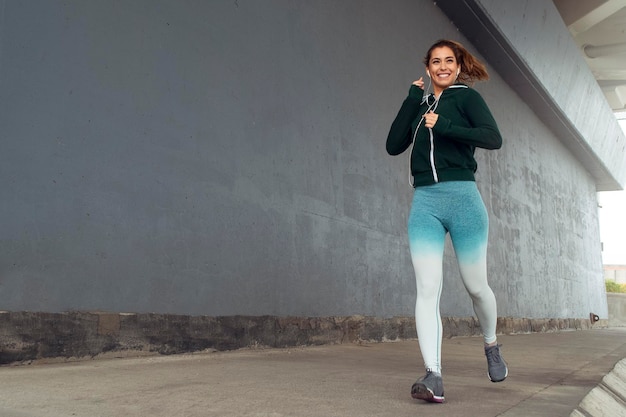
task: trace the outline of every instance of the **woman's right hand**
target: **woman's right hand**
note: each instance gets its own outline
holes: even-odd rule
[[[414,85],[415,85],[420,88],[423,89],[424,85],[423,77],[420,77],[420,78],[412,83]]]

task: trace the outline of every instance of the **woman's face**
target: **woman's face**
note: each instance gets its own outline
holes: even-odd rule
[[[426,69],[432,81],[434,90],[436,94],[440,93],[444,89],[455,83],[460,67],[451,48],[444,46],[432,50],[428,65]]]

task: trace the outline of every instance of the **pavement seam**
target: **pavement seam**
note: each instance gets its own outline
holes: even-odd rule
[[[622,382],[623,380],[619,374],[618,369],[624,364],[626,364],[626,359],[617,362],[612,370],[601,380],[599,384],[595,387],[582,399],[578,405],[572,412],[571,417],[577,416],[576,412],[587,417],[593,417],[597,414],[594,414],[593,410],[586,408],[597,406],[597,400],[593,401],[593,397],[597,398],[598,393],[602,392],[614,401],[616,406],[621,409],[626,410],[626,399],[623,394],[614,388],[611,383],[614,377],[615,378]]]
[[[594,365],[609,358],[614,357],[620,358],[614,362],[610,372],[617,367],[622,360],[626,361],[626,352],[626,342],[612,350],[592,360],[587,361],[566,375],[536,391],[498,415],[504,417],[508,415],[518,415],[518,406],[520,409],[524,408],[524,404],[536,397],[548,392],[550,389],[558,390],[563,387],[572,385],[571,381],[575,380],[577,374],[584,372],[588,368],[593,368]],[[595,417],[586,410],[585,410],[582,403],[592,390],[600,388],[604,381],[604,377],[597,385],[593,387],[581,398],[579,402],[572,410],[573,415],[578,412],[586,417]],[[611,396],[620,399],[620,404],[625,404],[621,397],[614,394]]]

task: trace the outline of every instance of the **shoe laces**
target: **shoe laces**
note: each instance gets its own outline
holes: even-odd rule
[[[422,381],[425,381],[434,378],[440,377],[440,374],[434,371],[429,368],[426,369],[426,374],[422,379]]]
[[[487,348],[485,351],[485,353],[489,361],[494,361],[492,362],[500,363],[501,362],[501,358],[499,349],[501,345],[495,345],[495,346]]]

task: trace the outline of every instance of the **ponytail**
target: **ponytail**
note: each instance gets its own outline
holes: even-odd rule
[[[432,51],[437,48],[444,47],[449,47],[454,53],[458,65],[460,66],[461,70],[457,78],[458,81],[471,85],[477,81],[485,81],[489,79],[488,73],[484,64],[481,62],[469,52],[465,48],[462,44],[451,40],[442,39],[434,43],[429,49],[423,61],[426,67],[428,67]]]

